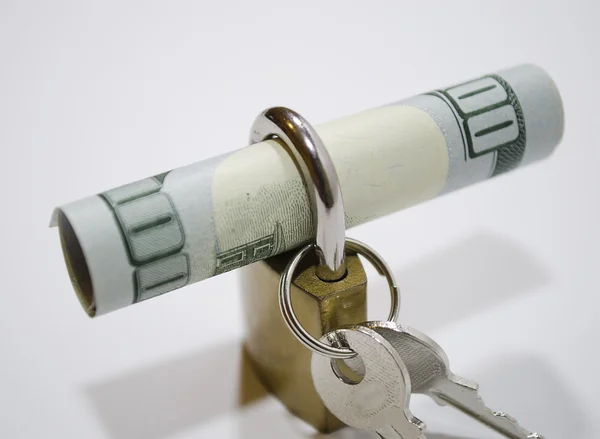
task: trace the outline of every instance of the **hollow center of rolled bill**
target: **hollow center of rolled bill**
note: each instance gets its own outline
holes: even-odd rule
[[[77,296],[84,309],[90,317],[94,317],[96,313],[96,308],[94,298],[94,293],[91,278],[86,260],[77,236],[71,224],[66,216],[62,212],[58,212],[58,224],[62,250],[70,279]]]

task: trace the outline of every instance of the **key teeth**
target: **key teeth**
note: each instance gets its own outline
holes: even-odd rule
[[[461,377],[457,375],[451,375],[453,376],[448,376],[448,379],[453,382],[457,385],[464,387],[478,394],[479,390],[479,385],[477,382]]]
[[[485,403],[479,392],[479,384],[456,375],[455,375],[450,379],[453,383],[468,389],[474,393],[479,403],[495,417],[505,419],[511,423],[516,429],[521,430],[522,434],[527,434],[526,439],[543,439],[545,438],[537,433],[530,432],[520,425],[516,418],[504,412],[496,411],[491,410]],[[438,399],[447,404],[445,401],[438,396],[433,399],[437,401]]]
[[[516,418],[504,412],[498,412],[487,409],[492,412],[495,417],[499,417],[505,419],[513,424],[516,428],[520,430],[525,434],[527,439],[544,439],[543,436],[533,432],[529,432],[524,428],[520,425]],[[479,400],[483,403],[483,399],[478,395]]]
[[[520,430],[525,434],[527,434],[526,439],[543,439],[545,438],[537,433],[533,433],[528,431],[520,425],[516,418],[504,412],[498,412],[490,410],[495,417],[499,417],[505,419],[513,424],[516,428]],[[478,395],[479,400],[483,403],[483,399]]]
[[[395,425],[388,425],[399,437],[406,439],[426,439],[425,433],[426,427],[425,423],[419,419],[413,416],[407,410],[405,412],[406,419],[412,428],[410,430],[406,429],[402,429],[402,432],[397,429]],[[380,434],[379,433],[380,437],[385,437]]]
[[[506,419],[515,424],[518,424],[518,422],[515,418],[504,412],[493,412],[493,415],[497,417],[501,417]],[[480,399],[483,403],[483,401],[480,396],[479,400]]]
[[[417,418],[413,416],[411,422],[419,431],[420,433],[418,434],[422,435],[426,430],[426,425],[424,422]]]
[[[414,434],[414,439],[427,439],[424,435],[427,429],[426,425],[423,421],[411,414],[408,408],[405,412],[406,418],[414,428],[413,432]]]
[[[529,432],[520,425],[517,419],[508,414],[504,412],[493,412],[493,416],[500,417],[506,419],[512,423],[515,427],[521,430],[526,434],[527,434],[526,439],[544,439],[543,435],[533,432]],[[479,399],[483,402],[481,398]]]
[[[457,375],[451,375],[447,377],[448,381],[456,385],[464,388],[468,391],[472,392],[481,400],[478,392],[479,388],[479,384],[477,382],[461,377]],[[447,406],[451,404],[433,390],[425,393],[430,396],[437,405],[443,407]]]

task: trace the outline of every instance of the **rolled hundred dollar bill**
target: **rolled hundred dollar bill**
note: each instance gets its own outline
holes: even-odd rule
[[[51,224],[58,226],[66,264],[77,295],[89,316],[100,315],[174,290],[190,284],[297,247],[315,236],[308,197],[301,177],[288,153],[272,139],[233,152],[115,188],[57,208]],[[564,122],[562,102],[555,84],[545,71],[533,65],[522,65],[330,122],[316,127],[332,157],[341,183],[348,227],[357,225],[460,188],[485,180],[548,156],[562,138]]]

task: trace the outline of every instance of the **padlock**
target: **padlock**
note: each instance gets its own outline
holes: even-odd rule
[[[299,342],[288,328],[280,312],[278,301],[278,289],[282,273],[295,252],[290,252],[244,267],[241,271],[243,304],[247,328],[245,347],[254,370],[265,387],[283,403],[294,414],[324,433],[332,432],[345,425],[327,410],[313,386],[310,368],[312,352]],[[295,312],[301,324],[316,340],[329,331],[344,325],[360,323],[367,320],[367,277],[358,255],[348,253],[346,257],[346,275],[339,281],[323,281],[317,275],[318,259],[313,253],[302,261],[293,279],[291,291]]]
[[[337,175],[329,154],[315,130],[305,119],[291,110],[281,107],[268,109],[256,118],[251,130],[250,144],[272,137],[291,154],[301,174],[312,205],[313,221],[316,227],[316,251],[303,259],[290,286],[294,315],[310,336],[317,340],[326,333],[343,325],[366,321],[366,275],[361,262],[356,255],[345,256],[345,229],[342,197]],[[290,411],[322,432],[331,432],[344,425],[325,408],[313,385],[310,368],[312,352],[288,329],[280,311],[278,299],[282,274],[296,253],[288,252],[250,265],[242,270],[242,294],[247,327],[246,350],[257,374],[267,389],[284,403]]]
[[[346,238],[344,210],[340,184],[331,159],[316,131],[307,121],[294,111],[281,107],[274,107],[260,114],[253,125],[250,138],[251,143],[274,137],[292,155],[302,176],[311,202],[316,234],[315,241],[296,251],[276,256],[249,266],[242,272],[244,309],[248,328],[246,351],[264,385],[287,406],[289,410],[322,432],[330,432],[344,426],[327,409],[316,392],[311,375],[311,355],[323,355],[334,361],[352,358],[357,354],[347,347],[327,344],[320,340],[321,336],[344,325],[356,324],[367,320],[367,278],[358,254],[366,258],[388,282],[392,307],[388,320],[395,321],[399,310],[399,292],[390,269],[380,256],[371,248],[357,240]],[[342,361],[335,365],[353,373]]]

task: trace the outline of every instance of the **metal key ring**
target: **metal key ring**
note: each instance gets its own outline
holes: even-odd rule
[[[346,274],[344,246],[345,242],[345,217],[341,190],[335,168],[324,144],[310,123],[297,113],[285,107],[273,107],[262,112],[255,120],[252,126],[250,137],[251,144],[268,139],[279,138],[290,149],[301,172],[313,209],[313,220],[316,227],[316,250],[320,262],[317,268],[317,275],[320,279],[328,281],[338,280]]]
[[[328,345],[316,339],[306,331],[299,321],[293,309],[291,297],[291,285],[296,268],[303,258],[314,248],[316,244],[309,244],[298,252],[294,258],[290,261],[282,274],[279,287],[279,298],[280,308],[285,321],[292,332],[301,343],[315,352],[334,359],[347,359],[355,357],[356,353],[348,348],[339,348]],[[367,259],[376,269],[380,275],[386,277],[389,286],[391,298],[391,310],[387,320],[395,322],[399,314],[400,302],[400,294],[392,272],[387,264],[379,254],[367,245],[356,239],[346,238],[345,249],[353,251]]]

